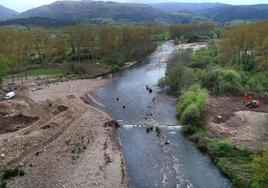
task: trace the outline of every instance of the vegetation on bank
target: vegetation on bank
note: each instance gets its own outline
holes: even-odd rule
[[[124,66],[126,62],[133,61],[144,57],[155,50],[159,41],[165,39],[163,30],[156,26],[152,25],[128,26],[108,26],[96,27],[82,24],[57,30],[37,29],[4,28],[0,28],[0,63],[1,69],[0,76],[2,79],[4,75],[13,75],[13,81],[15,76],[25,76],[43,74],[61,74],[64,72],[71,74],[88,75],[95,67],[108,67],[105,69],[118,69]]]
[[[244,187],[263,188],[268,186],[267,149],[261,154],[256,154],[252,153],[246,149],[237,149],[231,142],[215,138],[212,133],[208,132],[205,127],[204,112],[208,97],[208,93],[214,96],[231,96],[240,94],[245,92],[255,94],[263,97],[267,97],[268,88],[267,69],[268,71],[267,36],[268,22],[231,27],[226,30],[218,40],[210,40],[208,47],[195,52],[188,50],[180,52],[168,66],[165,78],[159,80],[159,85],[168,85],[172,93],[178,96],[179,100],[177,106],[177,111],[180,122],[183,124],[183,132],[190,138],[197,143],[199,148],[203,151],[207,152],[222,172],[231,179],[235,186],[240,187]],[[185,37],[180,32],[174,33],[173,38]]]

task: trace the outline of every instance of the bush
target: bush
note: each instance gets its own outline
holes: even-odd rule
[[[210,51],[208,49],[204,48],[198,51],[197,52],[193,57],[191,67],[197,68],[201,68],[202,69],[206,67],[206,66],[212,62],[212,58],[210,54]]]
[[[200,113],[197,107],[194,103],[193,103],[189,105],[183,112],[180,118],[182,124],[186,125],[187,124],[198,124],[198,122],[200,119]]]
[[[253,181],[255,182],[254,184],[259,187],[264,187],[268,186],[268,147],[263,153],[263,155],[261,156],[255,156],[253,159],[252,165],[253,171]]]
[[[2,180],[7,180],[13,177],[17,176],[21,176],[25,175],[25,172],[23,170],[16,168],[12,169],[6,169],[3,174],[2,176]]]
[[[243,89],[242,85],[241,76],[238,72],[234,70],[229,70],[223,69],[217,68],[219,69],[212,68],[209,73],[207,78],[203,81],[203,84],[207,87],[216,95],[232,95],[240,93]]]
[[[250,91],[259,92],[267,92],[268,90],[268,73],[258,73],[258,74],[251,76],[248,81],[247,84],[249,87]]]
[[[233,156],[235,147],[234,146],[233,144],[227,141],[218,141],[214,142],[210,142],[208,145],[208,150],[211,155],[215,157],[224,157]]]
[[[181,98],[178,104],[177,105],[177,112],[180,117],[180,120],[182,124],[187,125],[185,124],[191,125],[195,125],[200,124],[200,121],[202,121],[203,114],[208,98],[208,94],[207,90],[203,89],[201,89],[200,85],[197,84],[190,87]]]
[[[195,82],[197,81],[197,80],[194,69],[190,68],[186,66],[191,60],[192,51],[190,50],[186,50],[177,55],[172,62],[169,63],[167,69],[165,78],[160,80],[159,82],[159,86],[168,85],[173,93],[176,94],[180,95],[181,91],[182,91],[190,86]]]

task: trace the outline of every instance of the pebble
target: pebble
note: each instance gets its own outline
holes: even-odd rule
[[[2,159],[3,158],[5,157],[5,154],[2,154],[0,155]]]

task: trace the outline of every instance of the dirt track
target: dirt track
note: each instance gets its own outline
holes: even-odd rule
[[[110,127],[103,124],[109,125],[110,117],[102,112],[98,111],[86,104],[80,99],[84,94],[104,85],[108,81],[100,79],[98,80],[82,80],[65,82],[50,86],[34,92],[23,89],[17,91],[18,97],[14,100],[1,102],[0,114],[1,118],[0,135],[0,154],[5,156],[0,159],[0,173],[6,168],[12,166],[20,166],[26,172],[25,176],[16,178],[8,182],[8,187],[115,187],[125,187],[126,181],[124,174],[123,162],[120,142],[114,134],[114,128],[112,122]]]

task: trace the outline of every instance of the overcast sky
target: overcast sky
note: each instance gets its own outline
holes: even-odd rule
[[[57,0],[0,0],[0,4],[7,7],[15,10],[21,12],[31,8],[34,8],[42,5],[49,4],[56,1]],[[128,2],[137,2],[142,3],[161,2],[220,2],[230,4],[254,4],[267,3],[268,5],[268,0],[115,0],[113,1]]]

